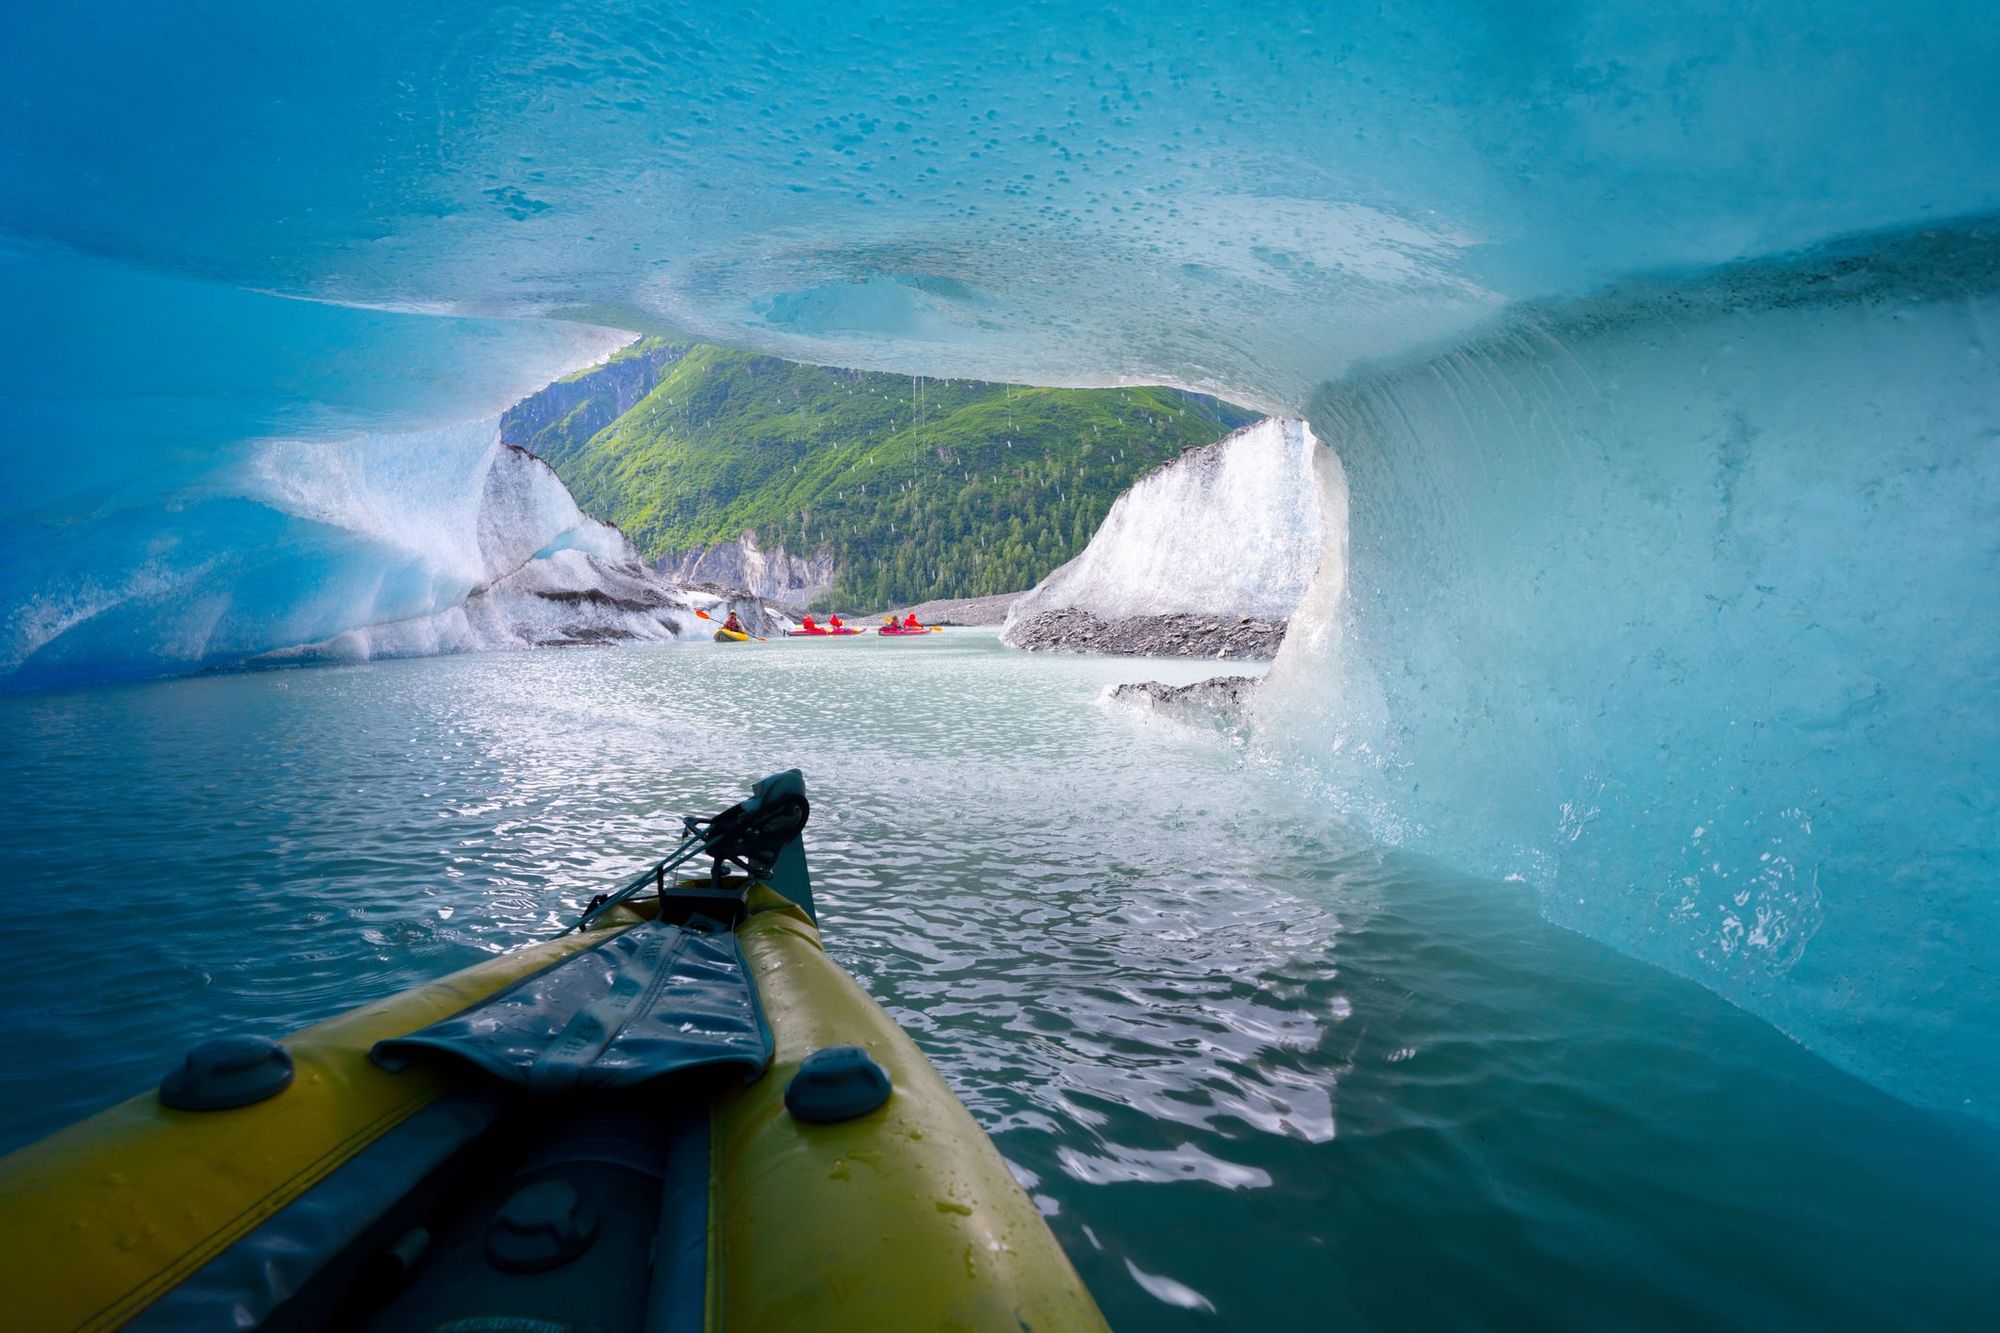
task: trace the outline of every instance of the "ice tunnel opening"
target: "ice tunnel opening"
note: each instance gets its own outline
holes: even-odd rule
[[[1915,1101],[1992,1119],[1997,1089],[1971,1049],[2000,1017],[1991,989],[1941,980],[1977,967],[1978,939],[1995,928],[1993,723],[1996,554],[1995,231],[1978,220],[1845,241],[1800,255],[1609,288],[1590,298],[1517,306],[1468,338],[1325,383],[1297,410],[1314,438],[1326,553],[1255,711],[1267,743],[1312,771],[1333,805],[1383,839],[1534,890],[1549,918],[1706,984],[1854,1071]],[[323,375],[267,345],[271,313],[298,324],[300,345],[351,338],[358,358],[316,385],[318,420],[260,408],[220,428],[256,443],[223,451],[157,420],[164,454],[190,473],[162,513],[144,484],[91,492],[68,513],[56,483],[10,526],[12,583],[50,577],[61,594],[15,608],[13,688],[197,668],[277,650],[312,660],[485,646],[502,632],[474,596],[536,555],[613,562],[621,553],[539,474],[508,465],[490,415],[527,388],[610,354],[630,334],[509,320],[488,324],[285,302],[196,285],[213,339],[188,364],[243,349],[245,384]],[[148,321],[185,320],[188,291],[130,303],[133,341],[173,345]],[[452,381],[457,391],[412,400],[406,383]],[[471,410],[467,426],[397,430]],[[62,549],[90,551],[94,566],[60,568]],[[155,367],[162,382],[189,369],[167,357]],[[39,370],[24,347],[14,385]],[[26,460],[59,481],[55,457]]]

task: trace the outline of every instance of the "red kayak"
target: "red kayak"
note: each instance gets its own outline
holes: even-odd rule
[[[858,635],[862,631],[851,628],[843,628],[835,630],[819,628],[812,629],[797,629],[785,632],[788,637],[832,637]]]
[[[919,627],[911,628],[883,626],[875,630],[879,635],[890,636],[917,636],[931,633],[931,627]]]

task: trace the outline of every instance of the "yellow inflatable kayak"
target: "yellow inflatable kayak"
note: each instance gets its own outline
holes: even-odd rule
[[[719,628],[714,631],[713,638],[715,642],[741,642],[746,641],[751,637],[747,632],[735,631],[724,628]]]
[[[677,852],[590,909],[572,931],[274,1041],[247,1034],[205,1042],[152,1091],[0,1160],[0,1260],[9,1274],[9,1329],[234,1328],[778,1333],[790,1330],[1103,1330],[1103,1319],[1061,1249],[989,1140],[907,1036],[822,950],[800,834],[810,810],[796,770],[760,781],[750,799],[711,820],[691,820]],[[670,872],[698,856],[713,864],[694,881]]]

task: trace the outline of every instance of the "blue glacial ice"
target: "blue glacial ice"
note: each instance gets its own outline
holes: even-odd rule
[[[1913,1098],[2000,1119],[1995,1031],[1995,574],[2000,12],[1989,3],[1539,4],[774,4],[752,11],[674,4],[356,4],[325,12],[243,4],[30,6],[0,45],[1,410],[10,456],[0,499],[0,667],[15,685],[176,670],[449,614],[478,593],[465,505],[494,459],[486,424],[512,398],[640,330],[674,330],[794,357],[881,369],[1072,384],[1166,381],[1309,419],[1351,486],[1348,582],[1316,588],[1264,706],[1338,797],[1388,835],[1536,887],[1554,916],[1709,983],[1850,1066]],[[367,505],[300,503],[319,456],[368,460]]]
[[[1031,5],[895,0],[859,8],[785,0],[747,12],[687,4],[431,3],[414,23],[406,5],[360,0],[334,16],[212,0],[194,5],[36,6],[15,17],[0,63],[8,93],[0,230],[231,286],[407,310],[583,318],[630,328],[663,325],[773,351],[890,369],[1050,382],[1168,380],[1291,408],[1353,364],[1463,333],[1512,301],[1580,290],[1637,270],[1697,266],[1801,248],[1833,236],[2000,208],[1999,20],[1979,1],[1722,3],[1340,4]]]
[[[586,327],[518,321],[433,319],[278,298],[145,271],[49,247],[0,243],[0,304],[15,315],[0,335],[0,402],[11,446],[0,510],[0,667],[17,685],[109,678],[199,667],[449,608],[493,576],[481,554],[480,505],[498,446],[492,419],[504,405],[569,366],[615,347],[619,336]],[[582,520],[554,478],[511,541],[546,547]]]
[[[1629,282],[1581,300],[1525,309],[1477,340],[1323,389],[1310,419],[1342,459],[1350,490],[1346,588],[1315,588],[1317,606],[1276,662],[1266,721],[1324,772],[1337,800],[1399,841],[1537,888],[1550,917],[1701,980],[1854,1069],[1922,1099],[1991,1117],[2000,1112],[2000,1065],[1991,1058],[2000,1000],[1991,972],[2000,908],[1993,886],[2000,827],[2000,350],[2000,237],[1941,233],[1711,271],[1690,282]]]

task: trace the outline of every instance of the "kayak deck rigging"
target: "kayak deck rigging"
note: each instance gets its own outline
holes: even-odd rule
[[[711,819],[685,820],[682,845],[612,893],[599,896],[563,934],[319,1024],[280,1042],[237,1036],[220,1056],[192,1053],[182,1075],[199,1089],[221,1080],[228,1109],[186,1110],[146,1093],[0,1161],[0,1260],[22,1275],[8,1313],[15,1328],[466,1329],[497,1326],[714,1333],[815,1328],[1103,1329],[1102,1317],[1005,1162],[908,1037],[822,950],[802,837],[811,810],[796,770],[760,781],[749,799]],[[708,873],[683,881],[668,871],[704,855]]]

